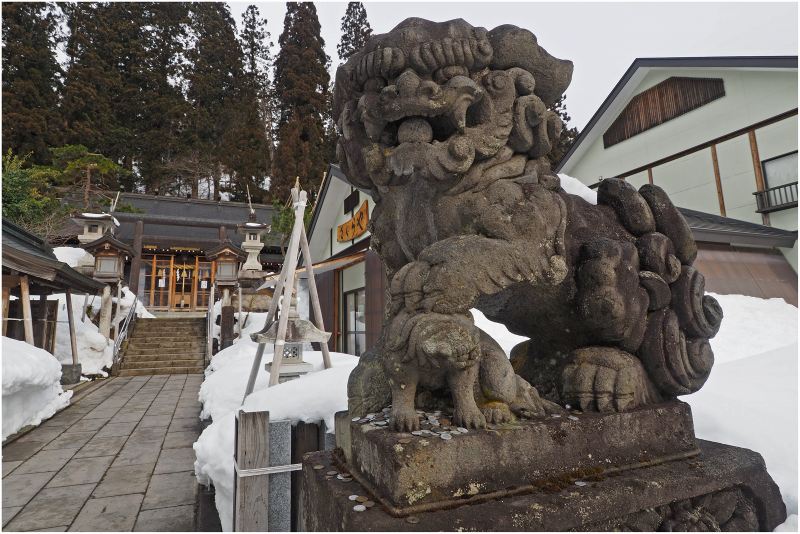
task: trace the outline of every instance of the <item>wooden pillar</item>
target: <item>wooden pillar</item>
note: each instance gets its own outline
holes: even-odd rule
[[[117,294],[116,296],[117,300],[116,313],[114,314],[113,325],[114,338],[116,341],[119,331],[119,322],[121,311],[121,294],[122,286],[121,282],[117,282]]]
[[[46,350],[47,344],[47,332],[48,328],[47,324],[48,320],[48,313],[47,300],[46,295],[40,295],[39,301],[42,308],[41,315],[41,319],[42,323],[41,328],[40,344],[42,349]]]
[[[648,181],[651,186],[654,182],[653,179],[653,175],[652,168],[648,168],[647,171],[648,177]]]
[[[238,331],[238,335],[241,340],[242,337],[243,322],[242,313],[242,304],[243,294],[241,285],[238,285],[238,312],[237,319]]]
[[[752,162],[754,170],[757,191],[763,191],[766,189],[757,142],[755,130],[750,130],[748,133]],[[762,213],[762,220],[764,225],[770,225],[769,213]]]
[[[100,316],[99,321],[99,332],[108,339],[110,337],[111,315],[111,289],[109,285],[104,285],[102,292]]]
[[[8,319],[10,296],[10,288],[4,282],[2,289],[2,313],[3,315],[2,334],[4,337],[7,333]]]
[[[233,505],[233,531],[239,532],[268,531],[268,500],[269,476],[265,474],[250,476],[241,476],[241,471],[269,467],[269,411],[247,412],[240,410],[237,415],[235,423],[235,442],[234,457],[235,463]]]
[[[713,169],[717,191],[720,213],[724,218],[726,215],[726,211],[719,167],[716,146],[716,144],[711,144],[711,152]]]
[[[31,345],[34,345],[33,329],[30,302],[29,280],[27,275],[22,275],[20,279],[21,296],[20,298],[23,314],[23,321],[25,337],[25,341]]]
[[[78,356],[75,325],[74,320],[74,314],[72,306],[72,297],[70,289],[66,289],[66,304],[70,339],[72,359],[74,365],[78,365]]]
[[[138,295],[138,291],[140,282],[140,273],[142,256],[141,251],[142,251],[143,229],[144,223],[140,220],[136,222],[134,233],[133,243],[134,255],[131,262],[131,269],[128,286],[134,295]]]

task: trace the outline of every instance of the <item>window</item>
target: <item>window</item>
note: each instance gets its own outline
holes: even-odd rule
[[[96,268],[97,274],[117,274],[117,263],[118,259],[115,257],[98,257],[96,261]]]
[[[255,233],[249,233],[248,236],[249,236],[248,239],[252,241],[257,241],[258,239],[258,235]]]
[[[366,350],[365,299],[365,290],[362,288],[344,294],[344,344],[343,352],[359,356]]]
[[[90,226],[89,224],[89,233],[98,233],[99,229],[99,225],[95,224],[91,224]]]
[[[755,193],[758,207],[756,211],[760,213],[767,213],[796,207],[798,198],[798,152],[794,151],[777,157],[762,161],[762,172],[765,183],[765,191],[759,191]]]

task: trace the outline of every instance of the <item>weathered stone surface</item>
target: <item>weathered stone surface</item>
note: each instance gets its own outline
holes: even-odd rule
[[[371,423],[351,422],[352,461],[348,462],[356,476],[387,503],[399,509],[413,510],[421,505],[439,506],[469,496],[498,494],[509,489],[541,484],[545,480],[575,473],[599,474],[696,455],[699,451],[695,444],[690,407],[679,400],[622,413],[608,414],[586,413],[578,415],[559,415],[543,420],[524,420],[496,426],[496,430],[478,430],[462,433],[452,427],[447,440],[430,433],[420,436],[393,432]]]
[[[702,280],[687,270],[698,253],[690,229],[662,189],[648,184],[638,191],[624,180],[609,178],[601,183],[596,207],[563,190],[547,159],[564,125],[548,107],[569,85],[573,64],[547,54],[530,31],[508,24],[489,30],[458,19],[439,23],[411,17],[386,34],[375,35],[337,71],[333,109],[340,133],[336,152],[345,175],[354,186],[369,189],[376,204],[371,216],[372,245],[386,265],[390,298],[382,337],[349,377],[349,413],[358,416],[381,409],[391,397],[393,428],[402,432],[419,429],[416,407],[452,406],[454,423],[475,429],[518,415],[547,416],[576,395],[587,409],[621,411],[696,391],[707,376],[710,349],[707,341],[718,329],[722,315],[713,298],[704,295]],[[471,307],[535,342],[515,351],[514,365],[473,323]],[[660,350],[653,347],[663,330],[658,312],[676,310],[680,328]],[[687,352],[702,360],[702,370],[686,381],[682,368]],[[652,367],[640,362],[656,360],[667,365],[668,376],[649,376]],[[621,351],[612,356],[596,346]],[[597,376],[603,390],[589,379]]]
[[[551,531],[632,529],[637,525],[643,530],[710,530],[714,523],[727,525],[729,530],[749,530],[755,515],[756,530],[770,531],[786,519],[786,511],[777,486],[768,475],[761,455],[748,450],[699,440],[700,456],[621,472],[612,476],[602,476],[577,479],[570,476],[553,478],[549,485],[535,492],[523,493],[481,502],[464,499],[462,505],[444,510],[416,513],[412,516],[394,517],[357,481],[343,482],[334,477],[326,480],[326,471],[339,469],[330,451],[307,454],[303,464],[304,486],[301,529],[312,531]],[[357,513],[348,497],[354,494],[366,496],[379,504]],[[687,517],[686,508],[690,513],[705,503],[704,511],[698,514],[700,521]],[[313,465],[323,465],[323,469],[313,469]]]

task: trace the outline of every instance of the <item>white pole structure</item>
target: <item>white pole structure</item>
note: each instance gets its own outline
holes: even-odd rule
[[[71,291],[68,287],[66,290],[66,302],[70,340],[73,364],[78,365],[78,356],[75,327],[74,318],[74,314],[72,306],[72,298]]]
[[[113,321],[113,325],[114,339],[116,340],[118,336],[119,330],[119,323],[121,312],[121,291],[122,287],[120,281],[117,284],[117,306]]]
[[[291,249],[287,253],[288,265],[285,284],[283,288],[283,309],[279,319],[276,342],[274,346],[273,361],[270,371],[269,387],[279,384],[280,367],[283,357],[283,352],[289,315],[288,311],[294,282],[300,238],[303,222],[303,217],[307,201],[307,195],[305,191],[299,191],[299,198],[292,194],[297,199],[294,203],[295,221],[292,234]]]
[[[27,275],[20,276],[21,298],[20,297],[23,314],[23,323],[26,344],[34,345],[31,308],[30,303],[29,281]]]
[[[101,306],[99,322],[99,331],[104,337],[109,338],[110,336],[111,310],[111,287],[107,284],[103,286],[101,301]]]
[[[311,303],[316,325],[319,330],[325,331],[322,313],[318,295],[314,272],[309,246],[304,226],[301,224],[301,249],[303,257],[307,265],[306,267],[308,276],[308,284]],[[320,344],[323,357],[324,368],[327,369],[332,366],[327,342]]]
[[[238,286],[238,313],[237,320],[239,339],[241,339],[243,334],[242,323],[242,299],[243,297],[241,283]]]
[[[86,292],[84,299],[84,301],[82,311],[81,322],[85,322],[88,305],[89,294],[87,293]]]

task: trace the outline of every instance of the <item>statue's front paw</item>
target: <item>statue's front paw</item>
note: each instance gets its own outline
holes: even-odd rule
[[[514,417],[508,405],[503,402],[494,401],[492,402],[488,402],[483,405],[483,414],[487,422],[493,424],[500,424],[510,422],[514,420]]]
[[[469,407],[456,407],[453,414],[453,421],[456,426],[475,429],[485,428],[486,424],[486,419],[477,406],[473,406]]]
[[[563,397],[566,402],[580,407],[582,411],[618,412],[629,410],[642,405],[661,401],[660,397],[648,376],[641,362],[631,354],[611,347],[586,347],[573,351],[573,361],[565,367],[562,377],[563,381]]]
[[[420,430],[420,422],[415,410],[410,410],[394,409],[391,413],[391,426],[395,431],[402,432],[410,432]]]

